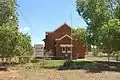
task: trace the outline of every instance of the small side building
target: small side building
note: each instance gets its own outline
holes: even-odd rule
[[[34,44],[34,56],[37,57],[43,57],[44,53],[44,45],[42,44]]]

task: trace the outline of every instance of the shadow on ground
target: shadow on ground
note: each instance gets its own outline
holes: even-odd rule
[[[67,60],[69,61],[64,62],[64,64],[60,66],[44,66],[44,68],[51,69],[66,70],[81,70],[79,69],[83,70],[86,70],[87,73],[101,73],[103,71],[111,71],[120,72],[120,63],[116,62],[112,62],[102,61],[73,61]]]
[[[12,67],[20,64],[20,63],[13,62],[9,63],[5,62],[0,62],[0,71],[8,71],[8,67]]]

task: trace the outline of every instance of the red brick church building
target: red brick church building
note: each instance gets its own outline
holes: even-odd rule
[[[65,57],[63,58],[67,57],[71,58],[69,57],[76,58],[84,58],[85,56],[85,49],[82,44],[74,44],[72,41],[71,32],[71,28],[66,24],[64,24],[62,25],[54,31],[52,32],[46,32],[44,41],[45,43],[45,50],[48,51],[52,51],[52,52],[51,56],[58,57],[58,58],[63,57],[61,58]]]

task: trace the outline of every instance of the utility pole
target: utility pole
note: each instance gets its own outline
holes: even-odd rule
[[[72,11],[71,13],[71,39],[72,37]],[[72,50],[73,46],[71,46],[71,54],[70,58],[72,61]],[[71,45],[73,45],[72,42],[72,38],[71,41]]]
[[[88,50],[88,46],[87,37],[87,33],[85,33],[85,42],[86,54],[87,56],[89,54]]]

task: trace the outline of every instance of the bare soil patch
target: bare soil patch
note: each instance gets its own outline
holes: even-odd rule
[[[26,70],[23,72],[22,70],[21,75],[21,79],[19,80],[119,80],[120,78],[120,74],[119,72],[105,71],[104,71],[100,73],[94,73],[88,72],[85,70],[66,70],[60,71],[53,69],[41,69],[39,70],[33,70],[35,71],[31,70]]]
[[[10,70],[6,71],[0,71],[0,80],[8,80],[10,78],[15,78],[20,77],[20,75],[18,71],[16,70]]]

